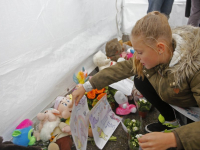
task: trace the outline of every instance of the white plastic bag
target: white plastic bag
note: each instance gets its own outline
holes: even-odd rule
[[[110,85],[109,86],[117,90],[122,92],[124,94],[128,96],[130,96],[132,92],[133,88],[133,84],[135,83],[131,80],[127,78],[125,79],[124,79],[115,83],[114,83]]]

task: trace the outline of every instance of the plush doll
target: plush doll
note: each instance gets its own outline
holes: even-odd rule
[[[132,45],[131,41],[129,41],[123,42],[123,40],[119,40],[121,41],[118,41],[122,47],[123,51],[126,49],[123,49],[125,45],[126,46],[132,47]]]
[[[15,131],[12,133],[13,139],[13,143],[17,145],[25,146],[32,145],[34,144],[36,140],[34,136],[32,136],[33,131],[32,124],[33,124],[31,120],[27,119],[24,120],[17,126]]]
[[[122,40],[118,41],[118,42],[118,44],[119,42],[122,48],[122,53],[120,54],[120,58],[121,57],[127,60],[132,57],[133,57],[134,51],[134,50],[130,41],[124,42]],[[106,51],[113,51],[112,47],[109,47],[111,48]],[[117,42],[117,41],[112,41],[113,44]]]
[[[43,113],[39,113],[37,116],[38,120],[40,120],[39,128],[40,134],[40,139],[44,141],[50,140],[51,143],[49,144],[48,149],[49,150],[67,150],[65,149],[71,150],[72,145],[72,141],[69,135],[71,133],[63,132],[66,125],[65,123],[61,122],[59,117],[61,113],[56,109],[50,108]],[[61,101],[63,99],[59,99],[62,104],[63,105],[65,105],[65,103]]]
[[[54,105],[54,108],[60,112],[60,114],[58,116],[61,118],[66,119],[65,124],[63,121],[62,124],[63,124],[62,127],[63,125],[62,131],[65,132],[69,134],[71,134],[70,125],[70,120],[72,109],[72,95],[67,95],[66,97],[60,96],[57,97]]]
[[[41,147],[37,146],[29,146],[27,147],[14,144],[10,141],[7,141],[3,142],[3,139],[0,135],[0,150],[42,150]]]
[[[127,51],[126,59],[129,60],[132,56],[133,58],[134,50],[133,48],[129,48]]]
[[[96,66],[98,66],[100,72],[102,69],[103,69],[115,64],[117,63],[115,61],[111,61],[111,59],[107,58],[105,54],[101,51],[98,51],[93,57],[93,61]]]
[[[82,84],[86,82],[87,80],[88,82],[89,77],[87,72],[84,67],[82,67],[82,71],[79,71],[76,76],[74,73],[73,77],[73,81],[77,84]]]
[[[116,110],[116,114],[122,115],[126,115],[130,113],[134,113],[136,112],[136,108],[135,105],[131,104],[128,103],[128,99],[127,96],[126,96],[120,91],[113,89],[112,92],[113,96],[115,99],[115,100],[119,105],[119,106]],[[104,63],[103,62],[105,62],[105,59],[110,61],[111,63],[111,60],[106,58],[106,55],[102,52],[100,51],[96,53],[93,57],[94,64],[98,66],[100,71],[105,68],[111,66],[109,65],[104,66],[102,65],[106,63]],[[102,64],[101,61],[101,59],[102,60]],[[114,64],[117,62],[113,63]]]
[[[122,47],[118,41],[116,37],[115,39],[113,39],[107,42],[106,45],[105,49],[106,53],[106,56],[112,60],[113,61],[117,62],[118,58],[120,58],[120,55],[123,51]]]

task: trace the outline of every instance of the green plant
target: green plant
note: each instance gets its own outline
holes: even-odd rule
[[[151,107],[151,103],[144,98],[140,98],[137,102],[138,108],[138,110],[144,112],[149,111]]]
[[[124,120],[124,125],[126,126],[127,130],[130,135],[136,135],[134,134],[138,133],[139,129],[140,131],[141,123],[139,121],[134,119],[132,120],[128,118]]]

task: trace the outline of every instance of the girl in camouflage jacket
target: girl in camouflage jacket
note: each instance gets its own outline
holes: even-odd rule
[[[86,91],[89,91],[94,88],[100,89],[115,82],[134,75],[139,76],[134,78],[134,82],[138,90],[160,111],[159,122],[156,124],[151,124],[145,128],[148,131],[156,131],[149,126],[154,125],[159,128],[161,126],[167,129],[173,129],[173,132],[168,133],[158,132],[152,132],[145,135],[138,139],[139,143],[143,150],[148,149],[159,149],[157,150],[166,149],[172,147],[177,147],[177,149],[185,149],[189,150],[194,149],[200,149],[200,122],[194,122],[180,127],[173,110],[169,104],[181,107],[193,107],[197,106],[200,107],[200,32],[200,28],[189,26],[178,27],[172,30],[169,25],[166,17],[162,14],[156,11],[149,13],[138,21],[137,22],[131,32],[131,40],[135,53],[134,57],[128,61],[120,62],[115,65],[105,69],[95,75],[80,88],[72,93],[73,97],[73,102],[77,104]],[[150,90],[143,90],[148,86]],[[143,86],[137,86],[141,84]]]

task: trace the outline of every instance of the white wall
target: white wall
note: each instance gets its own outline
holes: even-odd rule
[[[147,14],[148,4],[148,0],[124,0],[123,3],[123,15],[122,28],[122,32],[127,35],[129,35],[133,27],[138,20]],[[185,6],[186,0],[174,0],[174,3],[172,7],[172,13],[171,11],[169,22],[170,26],[174,27],[177,26],[186,25],[188,20],[185,16]]]
[[[93,54],[107,41],[117,36],[116,17],[116,0],[1,0],[0,3],[0,74],[0,116],[1,120],[0,127],[0,135],[6,140],[11,139],[11,135],[17,125],[26,118],[32,119],[47,106],[50,106],[52,101],[59,95],[63,95],[67,93],[67,88],[72,89],[75,84],[72,79],[73,73],[77,73],[84,66],[89,72],[95,68],[91,58]]]

